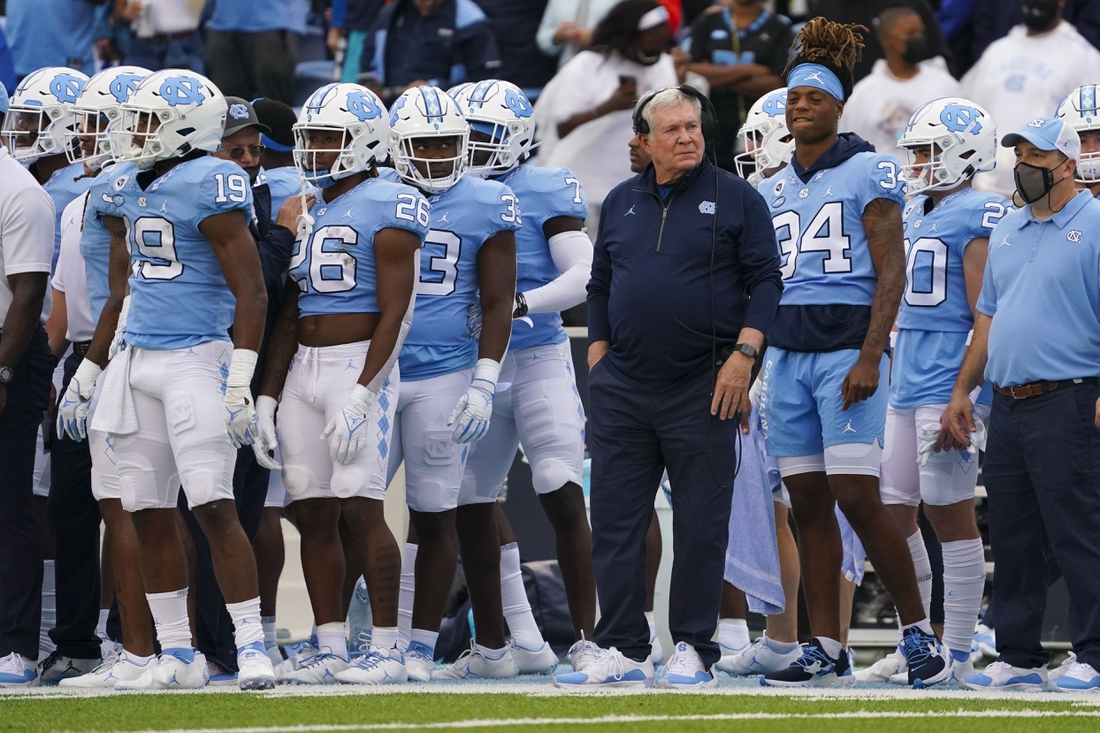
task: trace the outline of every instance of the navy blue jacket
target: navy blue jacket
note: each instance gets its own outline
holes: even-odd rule
[[[666,200],[658,193],[653,166],[614,188],[603,203],[588,295],[589,341],[610,341],[610,348],[603,361],[622,382],[652,391],[664,391],[711,371],[713,352],[735,343],[743,326],[768,333],[782,293],[780,261],[771,218],[763,199],[745,180],[719,169],[705,160],[675,185]],[[717,236],[712,248],[712,226]]]

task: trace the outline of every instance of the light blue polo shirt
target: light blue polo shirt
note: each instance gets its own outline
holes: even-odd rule
[[[977,310],[992,317],[985,376],[999,386],[1018,385],[1040,380],[1058,380],[1100,376],[1100,204],[1087,190],[1079,192],[1064,208],[1046,221],[1035,220],[1029,205],[1006,215],[990,234],[989,253]]]
[[[207,23],[206,28],[221,32],[240,32],[255,33],[279,30],[288,30],[301,35],[305,34],[309,4],[309,0],[215,0],[213,15]]]

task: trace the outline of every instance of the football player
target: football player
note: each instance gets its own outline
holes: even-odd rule
[[[1054,116],[1067,120],[1080,137],[1082,152],[1076,176],[1077,182],[1088,189],[1095,196],[1100,195],[1100,108],[1100,100],[1097,95],[1098,85],[1091,84],[1075,88],[1060,104]]]
[[[428,195],[431,206],[431,226],[421,258],[415,320],[400,357],[402,380],[390,470],[391,477],[404,459],[407,500],[411,516],[410,539],[402,575],[415,557],[415,586],[412,599],[406,583],[402,595],[402,611],[411,613],[407,660],[413,679],[465,677],[512,677],[518,669],[503,635],[499,570],[500,551],[492,503],[455,516],[468,448],[487,434],[497,386],[510,334],[516,282],[516,234],[522,225],[517,198],[506,185],[465,175],[469,128],[453,99],[435,87],[421,86],[405,91],[391,108],[391,153],[398,177]],[[453,538],[456,527],[465,560],[490,572],[467,577],[478,636],[473,648],[448,669],[432,673],[435,641],[458,558]],[[471,331],[471,316],[480,308],[480,334]]]
[[[592,637],[595,620],[596,591],[591,559],[591,536],[582,488],[584,413],[577,388],[570,347],[559,313],[584,301],[591,271],[592,245],[583,225],[589,207],[579,180],[567,169],[525,165],[533,150],[535,129],[531,104],[520,89],[507,81],[488,80],[467,86],[454,96],[470,125],[468,174],[504,183],[514,191],[523,212],[523,226],[517,233],[517,290],[509,351],[502,366],[501,381],[512,386],[494,399],[494,419],[487,434],[471,450],[463,480],[459,514],[479,509],[472,505],[495,503],[521,444],[530,464],[534,489],[556,533],[558,558],[577,642]],[[500,569],[505,616],[512,635],[513,653],[522,673],[549,671],[556,667],[557,659],[534,623],[520,571],[520,555],[513,536],[501,548]],[[467,579],[483,570],[464,560]],[[499,511],[498,524],[507,523]]]
[[[901,622],[910,683],[921,687],[950,679],[950,669],[924,611],[904,536],[880,502],[878,488],[886,408],[888,363],[885,351],[906,279],[901,212],[906,190],[894,159],[852,134],[838,135],[837,129],[861,44],[856,28],[815,17],[801,29],[788,76],[786,123],[796,143],[790,166],[760,183],[759,189],[769,205],[783,261],[784,291],[764,358],[760,407],[767,452],[777,458],[799,531],[799,550],[813,638],[790,668],[763,675],[763,684],[789,686],[852,684],[855,679],[840,641],[839,588],[842,548],[835,508],[838,504],[856,532],[894,600]]]
[[[428,228],[428,204],[412,188],[377,178],[377,160],[385,156],[389,128],[386,110],[376,95],[359,85],[330,84],[313,93],[295,123],[295,162],[301,177],[322,190],[298,236],[280,322],[271,344],[260,399],[261,440],[256,449],[263,455],[275,447],[273,415],[280,393],[278,439],[283,461],[283,482],[293,502],[297,524],[302,536],[302,561],[315,618],[318,653],[280,676],[280,682],[321,684],[338,681],[367,684],[405,682],[405,663],[397,646],[398,545],[385,522],[383,506],[399,381],[396,361],[411,320],[418,252]],[[342,516],[353,530],[366,572],[376,623],[371,650],[349,661],[345,625],[347,606],[343,600],[345,559],[337,527]]]

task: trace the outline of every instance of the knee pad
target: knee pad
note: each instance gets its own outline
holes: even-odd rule
[[[234,498],[232,481],[235,465],[236,451],[231,445],[219,442],[200,445],[187,449],[185,455],[181,456],[179,475],[190,509],[218,500]]]
[[[167,444],[136,438],[127,441],[124,449],[117,453],[118,482],[120,498],[124,509],[130,513],[145,509],[170,508],[175,506],[180,484],[179,474],[171,460],[170,448]]]
[[[331,491],[336,498],[344,499],[356,496],[370,499],[381,500],[385,498],[385,486],[380,485],[381,481],[375,486],[370,485],[370,474],[359,466],[353,465],[335,465],[331,480]]]
[[[581,479],[578,468],[570,465],[565,461],[559,458],[552,458],[539,461],[536,465],[532,465],[532,483],[536,494],[546,494],[558,490],[570,482],[580,484]]]
[[[865,475],[879,477],[882,451],[881,445],[876,441],[870,444],[853,443],[830,446],[824,449],[825,473],[835,475]]]
[[[298,498],[305,493],[311,482],[311,474],[306,468],[299,466],[286,464],[283,469],[283,483],[287,493],[294,498]]]

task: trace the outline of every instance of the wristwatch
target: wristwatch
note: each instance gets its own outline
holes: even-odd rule
[[[755,360],[759,353],[758,349],[750,344],[746,343],[736,343],[733,348],[733,353],[739,352],[751,359]]]
[[[11,382],[14,378],[14,374],[13,370],[9,367],[0,367],[0,384],[7,384]]]

